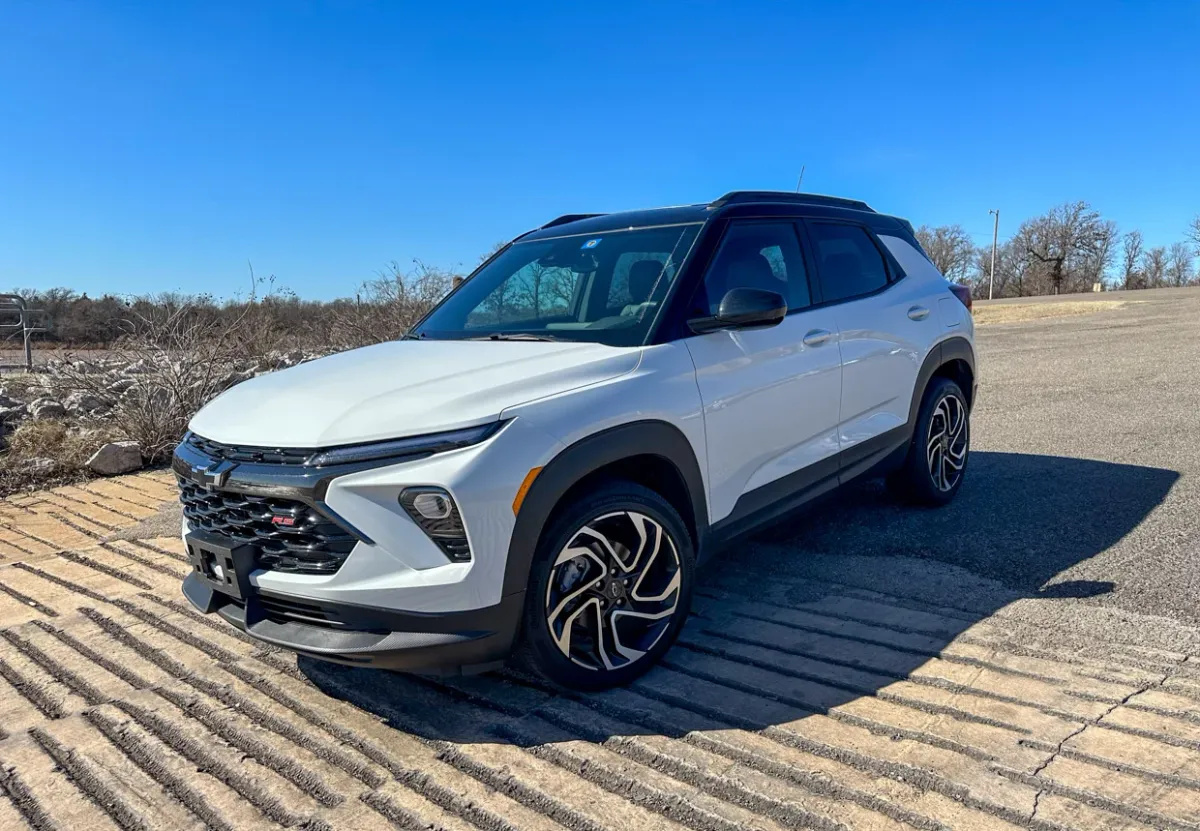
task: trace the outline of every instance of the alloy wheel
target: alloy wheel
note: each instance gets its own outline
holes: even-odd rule
[[[928,470],[934,485],[939,491],[949,492],[957,485],[962,476],[968,450],[967,411],[964,403],[958,396],[951,393],[939,399],[930,419],[926,449]]]
[[[575,531],[552,565],[546,592],[545,615],[552,639],[562,654],[581,667],[598,671],[615,670],[633,663],[648,653],[667,631],[680,600],[681,568],[677,546],[664,526],[647,515],[634,511],[621,511],[598,516]]]

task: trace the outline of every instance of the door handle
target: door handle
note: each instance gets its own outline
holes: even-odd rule
[[[805,334],[801,341],[806,345],[811,346],[818,346],[827,342],[832,336],[829,331],[821,329],[814,329]]]
[[[930,313],[930,309],[918,305],[914,305],[908,310],[907,314],[910,319],[916,321],[924,320]]]

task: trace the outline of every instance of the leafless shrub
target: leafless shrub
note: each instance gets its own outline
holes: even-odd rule
[[[454,275],[449,271],[430,266],[419,260],[414,260],[414,268],[406,273],[395,261],[375,279],[366,283],[353,304],[347,304],[335,309],[330,326],[330,344],[339,350],[353,348],[399,338],[450,290]]]
[[[73,361],[71,355],[51,367],[47,384],[57,400],[83,402],[80,420],[109,423],[124,437],[138,442],[148,462],[164,459],[183,434],[189,419],[200,407],[233,384],[253,374],[247,365],[262,358],[269,342],[257,327],[270,320],[252,305],[234,319],[208,320],[189,314],[187,303],[173,309],[155,305],[151,314],[138,314],[127,322],[129,333],[116,343],[118,371],[114,372],[114,358],[92,358]]]

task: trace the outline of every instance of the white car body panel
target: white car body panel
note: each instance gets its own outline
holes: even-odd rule
[[[832,309],[813,309],[788,315],[780,324],[769,328],[716,332],[684,340],[694,362],[696,381],[703,404],[707,450],[710,521],[715,522],[729,515],[741,495],[837,453],[840,447],[837,433],[842,374],[835,314]],[[819,346],[806,346],[802,340],[807,331],[828,330],[831,338]]]
[[[586,343],[519,341],[430,341],[408,340],[380,344],[333,355],[243,382],[214,399],[193,418],[188,428],[207,439],[228,444],[306,448],[367,442],[456,429],[495,420],[506,406],[584,387],[631,371],[637,364],[639,351]]]
[[[706,462],[706,445],[700,400],[696,385],[694,366],[686,348],[681,342],[632,349],[639,357],[636,368],[629,374],[563,395],[553,396],[504,409],[503,416],[529,419],[567,446],[608,429],[639,421],[662,421],[679,429],[692,447],[703,476]]]
[[[838,304],[834,308],[841,341],[842,381],[840,440],[843,450],[905,424],[908,418],[913,391],[922,362],[941,331],[935,303],[928,282],[906,279],[875,295]],[[911,308],[924,308],[928,315],[916,322],[907,315]]]

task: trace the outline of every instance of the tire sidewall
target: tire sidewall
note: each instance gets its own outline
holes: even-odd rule
[[[602,689],[629,683],[655,664],[674,642],[686,620],[690,608],[695,572],[695,552],[691,537],[677,511],[659,494],[634,483],[614,483],[602,487],[575,500],[552,519],[540,539],[531,569],[518,651],[520,662],[559,684],[576,689]],[[551,636],[546,618],[545,597],[554,559],[583,525],[602,515],[624,510],[640,512],[659,523],[670,536],[678,554],[680,567],[680,592],[677,606],[669,626],[652,649],[632,664],[609,671],[589,670],[574,663],[558,649]]]

